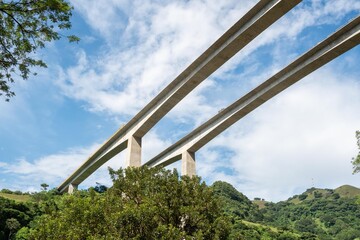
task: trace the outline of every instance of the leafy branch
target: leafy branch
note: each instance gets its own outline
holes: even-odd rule
[[[356,131],[357,144],[359,149],[358,155],[355,158],[354,157],[352,162],[353,166],[353,174],[360,172],[360,131]]]
[[[30,70],[34,67],[46,67],[45,62],[40,59],[35,59],[33,56],[39,48],[44,48],[46,42],[50,42],[65,37],[59,31],[71,28],[70,18],[72,14],[72,6],[65,0],[19,0],[7,2],[0,1],[0,55],[1,59],[0,64],[0,96],[5,96],[5,101],[9,101],[15,94],[11,89],[11,84],[14,83],[16,78],[28,79],[31,73],[35,75],[37,73]],[[76,42],[80,40],[76,35],[65,36],[70,42]]]

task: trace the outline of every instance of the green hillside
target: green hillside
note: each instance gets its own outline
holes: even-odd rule
[[[287,229],[291,229],[299,232],[315,234],[321,240],[333,239],[350,240],[357,239],[360,235],[360,205],[358,201],[360,195],[357,188],[350,186],[342,186],[334,190],[327,189],[310,188],[302,194],[294,196],[286,201],[275,203],[268,203],[265,208],[260,210],[264,217],[263,223],[280,228]]]
[[[330,189],[310,188],[303,193],[277,203],[268,202],[258,198],[252,201],[228,183],[221,181],[214,182],[212,186],[208,186],[198,178],[188,179],[179,178],[178,173],[154,169],[150,170],[128,169],[129,173],[124,175],[123,169],[113,173],[119,174],[114,178],[114,186],[105,191],[96,192],[96,188],[80,191],[72,195],[58,195],[57,190],[43,191],[29,195],[25,195],[5,189],[0,194],[0,239],[5,239],[10,233],[8,225],[9,219],[18,224],[17,231],[17,239],[29,239],[25,236],[44,234],[39,238],[33,239],[48,239],[49,234],[54,234],[50,239],[64,239],[64,234],[70,234],[66,239],[70,239],[70,235],[77,234],[82,237],[74,239],[86,239],[94,234],[99,236],[118,236],[115,239],[133,239],[125,237],[129,234],[145,234],[145,232],[135,233],[140,229],[145,229],[152,237],[143,239],[156,239],[160,236],[168,236],[161,239],[171,239],[175,236],[200,236],[206,234],[212,239],[217,235],[224,239],[267,240],[298,240],[302,239],[327,240],[359,240],[360,232],[360,189],[347,185],[342,186],[334,190]],[[184,221],[190,224],[185,227],[181,227]],[[116,235],[122,232],[126,235],[122,237]],[[218,229],[211,233],[206,229]],[[134,173],[130,171],[145,171]],[[119,221],[114,225],[110,224]]]
[[[264,220],[264,216],[259,207],[258,204],[264,207],[269,203],[263,200],[255,200],[256,204],[250,200],[244,195],[235,189],[231,184],[217,180],[212,186],[215,194],[219,199],[224,212],[231,220],[233,224],[229,239],[257,239],[261,240],[274,239],[294,240],[299,239],[309,239],[313,234],[305,233],[300,233],[291,228],[286,229],[275,226],[263,221]]]
[[[252,203],[256,205],[259,209],[262,209],[266,207],[266,205],[268,202],[262,199],[259,200],[257,199],[253,200]]]
[[[302,203],[304,201],[308,201],[316,199],[327,198],[351,198],[360,197],[360,189],[349,185],[344,185],[342,186],[335,189],[336,190],[328,189],[312,188],[308,189],[303,193],[299,195],[296,195],[288,199],[288,203],[289,202],[296,204]]]
[[[334,192],[339,194],[342,197],[355,197],[360,196],[360,189],[349,185],[344,185],[340,187],[339,187],[334,190]]]
[[[31,196],[29,195],[21,195],[17,194],[1,193],[0,191],[0,197],[2,197],[12,200],[14,200],[18,202],[26,202],[31,200]]]

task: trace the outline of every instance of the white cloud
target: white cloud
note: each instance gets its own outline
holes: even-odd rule
[[[45,182],[49,184],[50,186],[55,187],[60,184],[63,180],[79,167],[81,163],[85,161],[91,153],[95,151],[99,145],[98,143],[87,148],[81,148],[71,149],[65,152],[42,157],[33,161],[28,160],[24,158],[19,159],[14,162],[0,165],[0,171],[5,174],[16,176],[18,179],[14,183],[13,187],[21,186],[22,190],[28,190],[28,186],[40,186],[41,183]]]
[[[217,2],[216,7],[212,1],[204,2],[184,2],[170,1],[163,3],[153,2],[133,1],[127,8],[128,25],[122,34],[112,32],[120,42],[109,46],[107,50],[102,52],[100,57],[92,58],[83,51],[78,52],[78,65],[63,71],[63,77],[59,84],[66,95],[88,102],[90,109],[97,111],[105,111],[117,115],[124,114],[129,116],[133,115],[174,78],[213,41],[254,2],[248,2],[244,7],[239,7],[240,4],[235,1],[223,1]],[[87,14],[89,24],[98,29],[98,25],[92,23],[97,21],[97,15]],[[82,5],[82,8],[91,9],[95,6],[91,5]],[[118,2],[112,1],[109,7],[122,4]],[[99,22],[110,20],[105,16]],[[89,13],[94,10],[81,10]]]
[[[3,162],[0,162],[0,168],[3,167],[7,166],[7,163]]]
[[[124,11],[126,11],[128,4],[126,0],[111,0],[104,2],[93,0],[72,0],[71,3],[74,7],[83,17],[87,21],[90,26],[101,34],[108,38],[114,33],[118,32],[125,28],[126,20]]]
[[[142,155],[143,157],[142,161],[144,162],[148,160],[149,160],[160,152],[166,147],[170,145],[170,142],[167,140],[161,139],[156,132],[157,131],[153,131],[148,134],[142,139]]]

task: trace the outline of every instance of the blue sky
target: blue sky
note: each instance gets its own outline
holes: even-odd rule
[[[69,44],[64,40],[52,43],[37,54],[48,63],[48,69],[38,69],[39,75],[26,81],[18,80],[12,87],[17,96],[9,102],[0,101],[0,188],[27,191],[38,191],[43,181],[55,188],[123,124],[129,120],[200,54],[257,2],[230,0],[176,1],[110,0],[106,2],[91,0],[73,0],[74,10],[72,33],[82,38],[80,44]],[[216,138],[197,153],[197,173],[209,184],[217,180],[228,181],[250,198],[259,197],[274,201],[283,200],[310,187],[335,188],[344,184],[349,184],[360,187],[360,175],[352,175],[351,158],[357,154],[355,131],[360,129],[360,47],[356,47],[305,78],[251,113]],[[143,138],[143,162],[148,160],[272,75],[360,13],[360,0],[305,0],[274,24],[204,82],[181,102]],[[107,166],[118,168],[124,165],[124,152],[107,163],[80,186],[85,187],[93,186],[98,182],[109,185]],[[170,167],[179,167],[179,162]]]

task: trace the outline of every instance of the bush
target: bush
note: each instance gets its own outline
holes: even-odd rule
[[[14,192],[8,189],[2,189],[1,192],[2,193],[12,194]]]
[[[314,197],[316,198],[320,198],[324,195],[320,192],[315,191],[314,193]]]
[[[308,195],[306,194],[302,194],[298,196],[298,199],[301,200],[301,201],[306,199]]]

